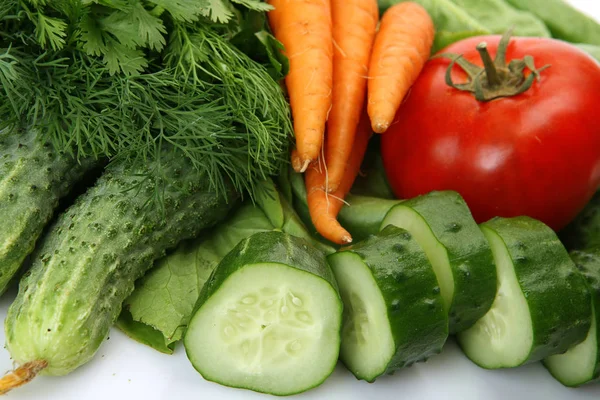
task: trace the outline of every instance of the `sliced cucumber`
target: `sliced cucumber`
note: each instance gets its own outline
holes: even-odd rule
[[[583,342],[569,349],[566,353],[550,356],[544,360],[544,364],[551,374],[565,386],[574,387],[598,380],[600,376],[600,333],[597,328],[597,324],[600,317],[600,247],[591,250],[571,252],[571,257],[586,278],[592,298],[592,322],[586,338]]]
[[[335,274],[344,303],[344,319],[342,331],[341,360],[357,378],[372,382],[381,375],[426,359],[432,355],[439,353],[448,336],[448,321],[434,272],[422,249],[407,231],[390,225],[377,235],[342,251],[327,257]]]
[[[584,340],[590,327],[590,297],[583,278],[577,271],[573,263],[554,232],[542,223],[527,217],[508,219],[497,218],[481,225],[482,229],[491,246],[497,267],[498,287],[495,299],[490,311],[471,328],[458,335],[458,341],[464,352],[470,359],[481,367],[490,369],[512,367],[540,360],[550,355],[564,352],[571,346]]]
[[[333,275],[322,253],[311,247],[307,241],[279,232],[266,232],[256,234],[240,242],[219,264],[204,287],[184,339],[184,343],[188,358],[205,379],[225,385],[278,395],[288,395],[305,391],[322,383],[333,371],[339,356],[342,304]]]
[[[455,333],[467,329],[486,313],[492,304],[496,289],[496,273],[490,248],[461,196],[457,192],[446,191],[432,193],[402,202],[391,209],[383,221],[382,228],[390,224],[403,228],[410,232],[425,251],[433,267],[437,277],[446,309],[449,314],[450,332]]]

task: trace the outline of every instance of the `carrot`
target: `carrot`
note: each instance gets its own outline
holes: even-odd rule
[[[328,194],[324,189],[326,178],[326,173],[321,160],[310,167],[305,173],[305,183],[307,190],[307,200],[312,222],[319,234],[330,241],[341,245],[351,243],[353,237],[337,222],[337,216],[344,204],[344,199],[349,192],[360,169],[367,148],[368,142],[372,134],[367,113],[363,112],[358,126],[354,143],[339,186],[335,192]]]
[[[382,19],[379,31],[374,42],[369,71],[368,96],[368,111],[374,132],[384,133],[392,122],[399,107],[410,88],[419,75],[425,63],[429,58],[435,32],[434,25],[430,16],[422,6],[411,2],[403,2],[388,9]]]
[[[330,0],[269,0],[269,3],[276,8],[268,13],[270,25],[277,39],[283,43],[286,54],[290,61],[290,70],[286,80],[293,116],[298,160],[293,161],[297,172],[304,172],[310,163],[318,158],[322,145],[326,121],[331,107],[333,50],[332,27]]]
[[[327,124],[326,149],[326,165],[328,174],[327,189],[330,193],[336,191],[339,185],[352,148],[357,126],[362,112],[367,86],[367,80],[370,56],[379,18],[378,4],[376,0],[332,0],[333,39],[334,43],[332,108]]]

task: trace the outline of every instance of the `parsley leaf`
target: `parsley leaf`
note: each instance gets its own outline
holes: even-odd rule
[[[106,46],[106,51],[104,55],[104,59],[108,68],[110,74],[113,75],[121,71],[126,75],[135,75],[140,73],[148,66],[147,61],[142,51],[138,49],[132,49],[110,38]]]
[[[263,2],[260,0],[230,0],[234,3],[240,4],[241,5],[251,10],[259,11],[263,11],[264,12],[272,10],[274,7],[267,3]]]
[[[162,50],[166,43],[164,35],[167,33],[166,29],[161,19],[150,14],[140,3],[136,3],[132,10],[132,15],[137,24],[138,30],[138,35],[141,37],[148,48],[158,51]]]
[[[63,47],[65,43],[67,25],[63,20],[46,16],[41,12],[36,13],[37,19],[34,23],[36,27],[36,31],[38,42],[43,46],[49,45],[53,50],[57,50]]]
[[[208,4],[204,7],[202,11],[202,15],[209,18],[214,22],[220,23],[224,23],[228,22],[233,15],[233,8],[231,4],[228,0],[207,0]]]
[[[209,0],[148,0],[152,3],[167,11],[176,21],[185,22],[192,22],[197,20]]]

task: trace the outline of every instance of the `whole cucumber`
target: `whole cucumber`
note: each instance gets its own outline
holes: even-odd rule
[[[18,296],[10,308],[5,322],[6,344],[13,359],[22,365],[26,373],[43,367],[42,375],[65,375],[91,359],[106,336],[120,312],[123,301],[133,290],[135,280],[143,275],[152,265],[154,260],[164,255],[166,249],[174,247],[182,240],[194,237],[204,228],[214,225],[224,217],[236,201],[236,195],[232,190],[219,194],[209,189],[209,177],[196,171],[187,158],[170,149],[162,153],[160,178],[164,182],[161,201],[147,202],[155,189],[155,179],[146,179],[157,171],[152,163],[142,170],[134,168],[124,161],[110,166],[97,183],[60,217],[36,252],[32,268],[21,281]]]
[[[50,144],[43,142],[35,130],[8,129],[0,132],[0,216],[4,222],[0,226],[0,294],[4,292],[26,257],[33,251],[35,244],[52,217],[62,197],[68,194],[73,186],[93,164],[92,160],[85,160],[80,163],[70,156],[56,152]]]

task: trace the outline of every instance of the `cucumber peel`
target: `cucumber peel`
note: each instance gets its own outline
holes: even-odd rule
[[[407,231],[389,225],[379,234],[327,257],[338,281],[344,305],[344,319],[342,332],[341,359],[347,367],[357,378],[372,382],[379,376],[392,373],[400,368],[409,366],[440,352],[448,336],[448,319],[443,304],[435,274],[424,252]]]
[[[564,353],[551,356],[544,360],[544,364],[553,377],[566,386],[575,387],[596,381],[600,378],[600,334],[597,325],[600,320],[600,248],[596,247],[588,250],[574,251],[570,253],[572,259],[585,277],[592,299],[592,315],[591,326],[584,341],[574,346]]]
[[[458,193],[449,191],[431,193],[401,202],[390,210],[381,224],[382,229],[390,224],[408,230],[424,249],[433,267],[437,277],[446,309],[449,313],[450,333],[460,332],[470,327],[488,311],[493,301],[496,289],[496,274],[492,255],[489,244],[473,219],[465,202]]]
[[[508,218],[497,218],[482,224],[482,229],[491,244],[498,272],[498,288],[491,310],[471,328],[458,334],[458,341],[465,354],[477,365],[489,369],[516,367],[527,363],[539,361],[548,356],[564,352],[571,346],[584,340],[590,327],[591,320],[590,297],[584,281],[554,232],[542,223],[527,217]]]

